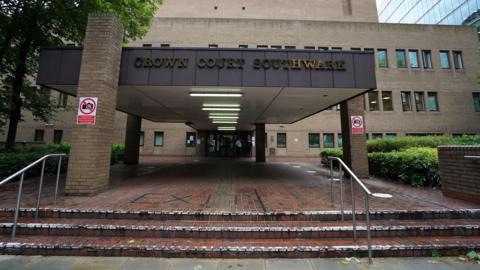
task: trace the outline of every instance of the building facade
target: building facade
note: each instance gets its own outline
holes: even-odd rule
[[[300,6],[297,2],[283,0],[241,1],[225,0],[220,2],[208,0],[200,1],[166,0],[154,19],[149,32],[143,39],[130,42],[129,47],[257,48],[272,50],[327,51],[369,51],[375,53],[377,89],[364,95],[364,102],[367,139],[413,135],[442,134],[448,135],[480,134],[480,91],[477,83],[478,67],[478,40],[475,28],[464,26],[388,24],[379,23],[375,0],[355,1],[304,0]],[[266,124],[266,154],[272,156],[318,156],[323,148],[342,146],[339,106],[335,106],[293,123]],[[238,133],[225,133],[212,130],[199,130],[186,123],[159,123],[143,119],[140,141],[142,155],[154,155],[203,156],[208,154],[211,139],[227,148],[233,148],[232,141],[227,136],[238,136]],[[25,121],[19,125],[18,142],[33,143],[71,142],[71,128],[75,124],[76,106],[73,97],[67,97],[63,94],[51,92],[61,108],[55,119],[50,123],[39,123],[25,113]],[[113,136],[115,143],[124,144],[127,114],[117,111],[115,118]],[[243,130],[245,141],[254,141],[253,122],[251,129]],[[216,151],[214,155],[233,156],[227,152]],[[208,136],[221,134],[222,139]],[[385,9],[385,3],[379,7]]]
[[[386,23],[425,24],[457,25],[461,25],[473,14],[479,10],[480,6],[480,1],[478,0],[422,0],[377,0],[379,18],[379,22]]]

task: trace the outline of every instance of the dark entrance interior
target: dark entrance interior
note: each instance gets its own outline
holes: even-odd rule
[[[206,152],[206,156],[211,157],[251,157],[252,153],[253,141],[254,141],[253,132],[249,131],[234,131],[230,132],[216,131],[207,131]]]

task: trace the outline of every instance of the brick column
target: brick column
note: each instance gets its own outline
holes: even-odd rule
[[[351,121],[351,116],[364,116],[364,100],[363,95],[341,103],[341,124],[343,144],[343,160],[353,171],[358,177],[368,177],[369,175],[367,148],[366,139],[365,134],[352,134]]]
[[[72,132],[71,146],[65,193],[71,195],[93,195],[108,188],[110,169],[110,160],[113,137],[113,129],[121,55],[123,38],[123,26],[117,18],[108,14],[94,14],[89,16],[85,37],[76,102],[78,107],[79,97],[98,97],[98,101],[95,125],[74,125]]]
[[[254,125],[256,129],[255,132],[256,137],[255,140],[255,148],[256,162],[261,163],[265,162],[266,161],[265,154],[265,124],[263,123],[258,123]]]
[[[139,154],[140,146],[139,144],[140,140],[141,128],[141,124],[142,118],[134,115],[129,114],[127,117],[126,133],[125,140],[125,149],[124,164],[129,165],[137,165],[139,162]]]

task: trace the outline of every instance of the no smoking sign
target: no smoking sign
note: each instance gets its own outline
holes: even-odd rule
[[[78,110],[77,117],[77,125],[95,125],[96,117],[97,106],[98,102],[98,98],[96,97],[80,97]]]
[[[364,125],[363,116],[351,116],[352,134],[364,134]]]

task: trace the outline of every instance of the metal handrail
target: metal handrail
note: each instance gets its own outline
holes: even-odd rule
[[[1,186],[9,182],[13,179],[20,175],[20,181],[17,196],[14,218],[12,230],[12,238],[14,238],[16,233],[16,229],[18,220],[20,205],[22,194],[24,178],[26,172],[33,167],[41,162],[42,162],[42,166],[40,178],[39,189],[36,205],[35,219],[38,219],[38,214],[43,184],[44,174],[45,170],[46,160],[51,157],[59,157],[58,162],[56,180],[54,198],[54,205],[58,204],[57,203],[57,197],[58,193],[59,181],[61,169],[62,158],[68,154],[48,154],[33,162],[27,166],[15,173],[1,181],[0,182],[0,186]]]
[[[343,184],[343,172],[342,167],[350,176],[351,191],[352,209],[352,216],[353,238],[355,242],[357,238],[356,229],[356,217],[355,200],[353,180],[362,188],[365,194],[365,206],[366,222],[368,245],[368,252],[369,264],[372,264],[371,234],[370,213],[370,205],[369,198],[374,195],[365,185],[341,159],[337,157],[328,157],[330,165],[330,174],[331,196],[331,203],[332,207],[334,204],[333,185],[333,181],[338,180],[340,185],[340,197],[341,217],[342,221],[344,221]],[[335,160],[339,162],[338,178],[334,178],[333,173],[333,161]]]
[[[470,156],[466,155],[468,156],[464,156],[465,159],[480,159],[480,156]]]

